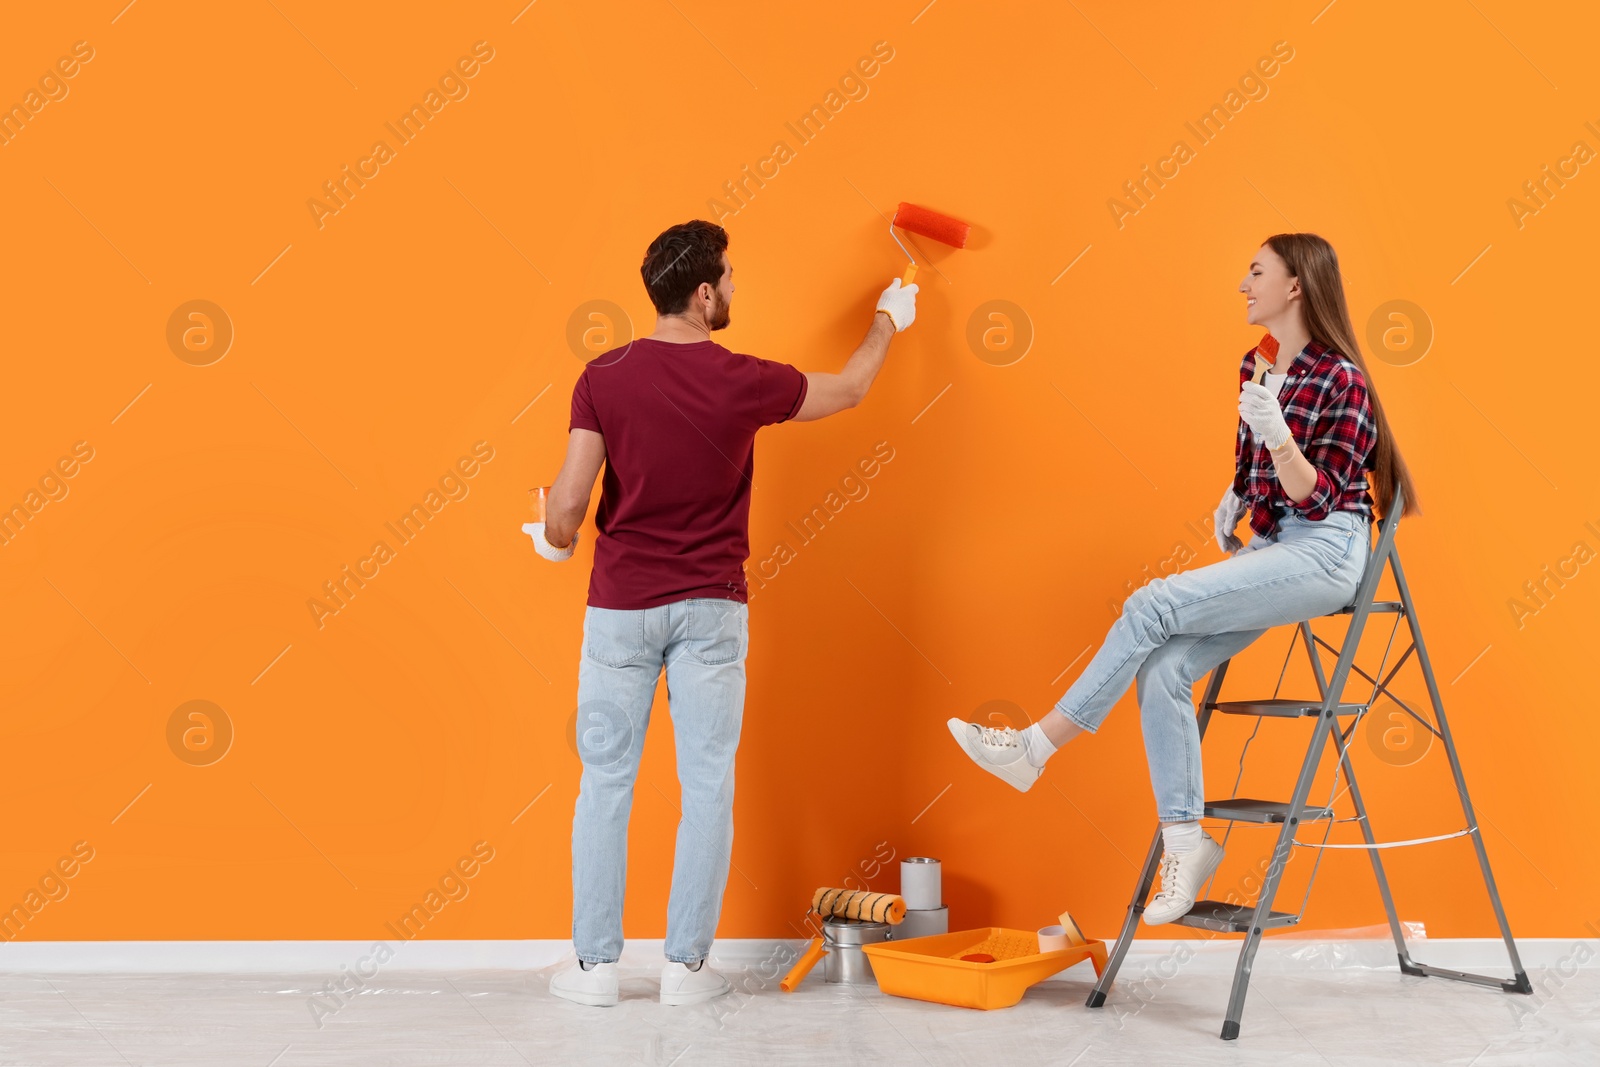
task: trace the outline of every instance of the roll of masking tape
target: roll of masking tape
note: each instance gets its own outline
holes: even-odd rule
[[[940,909],[943,905],[940,860],[929,857],[911,857],[901,860],[901,896],[904,900],[908,911],[922,911]]]
[[[1063,950],[1069,947],[1071,943],[1065,929],[1062,925],[1051,925],[1038,930],[1039,951],[1042,953]]]
[[[1038,929],[1040,953],[1062,950],[1067,948],[1085,944],[1086,940],[1078,924],[1068,912],[1063,912],[1059,917],[1061,923]]]

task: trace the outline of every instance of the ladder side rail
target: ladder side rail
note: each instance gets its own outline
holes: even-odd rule
[[[1285,866],[1288,861],[1310,788],[1331,730],[1337,730],[1335,711],[1371,609],[1384,562],[1391,558],[1399,514],[1397,507],[1383,521],[1377,545],[1369,559],[1353,601],[1354,609],[1345,640],[1322,703],[1301,770],[1240,953],[1221,1036],[1225,1040],[1236,1040],[1254,958]],[[1397,490],[1396,503],[1402,498]]]
[[[1438,688],[1409,589],[1397,553],[1391,563],[1429,694],[1435,717],[1448,759],[1492,907],[1505,944],[1515,977],[1512,982],[1504,984],[1508,991],[1531,993],[1532,989],[1521,961],[1492,871],[1480,827],[1470,800],[1468,789]]]

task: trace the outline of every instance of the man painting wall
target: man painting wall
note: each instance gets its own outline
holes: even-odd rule
[[[745,571],[755,432],[768,424],[821,419],[860,404],[882,366],[892,338],[914,321],[917,286],[894,280],[881,295],[867,333],[839,373],[802,372],[788,364],[735,353],[710,339],[729,324],[734,285],[726,230],[709,222],[693,221],[668,228],[649,245],[640,271],[658,317],[654,333],[593,359],[574,385],[567,456],[548,498],[546,523],[526,526],[540,554],[555,561],[570,558],[602,464],[604,469],[578,679],[578,746],[584,763],[573,827],[574,964],[552,979],[552,993],[577,1003],[605,1006],[618,1002],[616,964],[622,948],[627,826],[649,713],[660,674],[666,672],[682,801],[669,903],[660,999],[664,1004],[695,1004],[728,992],[729,982],[706,965],[731,861],[734,762],[743,715],[748,610]]]

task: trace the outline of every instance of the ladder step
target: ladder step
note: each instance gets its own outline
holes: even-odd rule
[[[1316,716],[1322,712],[1321,701],[1312,702],[1285,698],[1274,698],[1254,701],[1224,701],[1212,703],[1211,708],[1224,714],[1249,715],[1272,717],[1291,717]],[[1362,703],[1340,703],[1335,706],[1335,714],[1341,716],[1364,712],[1370,705]]]
[[[1238,822],[1263,823],[1283,823],[1288,816],[1289,802],[1242,798],[1207,801],[1203,812],[1206,817]],[[1305,807],[1300,817],[1303,823],[1333,818],[1333,810],[1329,807]]]
[[[1173,922],[1178,925],[1227,933],[1247,933],[1254,913],[1254,905],[1239,905],[1210,900],[1198,900],[1188,913]],[[1272,928],[1292,925],[1298,922],[1299,915],[1271,910],[1263,927]]]
[[[1374,601],[1369,609],[1370,613],[1404,613],[1404,605],[1400,602],[1384,602]],[[1328,613],[1324,617],[1330,617],[1340,615],[1350,615],[1354,613],[1354,605],[1348,605],[1338,610]]]

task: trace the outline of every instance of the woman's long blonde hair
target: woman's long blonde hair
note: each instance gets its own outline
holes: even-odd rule
[[[1283,259],[1291,276],[1299,279],[1305,299],[1305,323],[1313,339],[1350,358],[1362,372],[1377,429],[1373,461],[1373,494],[1380,517],[1387,513],[1397,483],[1404,489],[1404,518],[1421,513],[1412,478],[1397,445],[1351,323],[1337,257],[1330,243],[1313,233],[1280,233],[1267,238],[1264,243]]]

